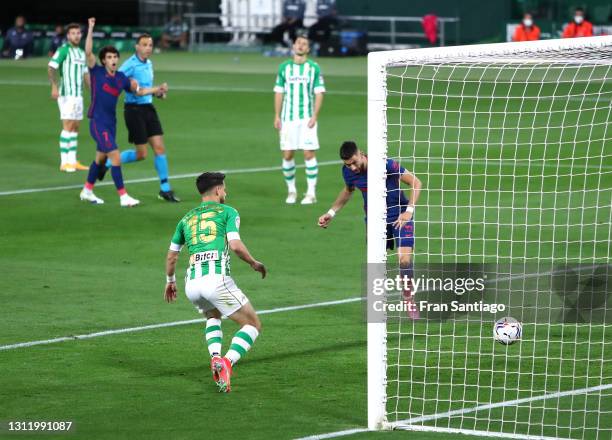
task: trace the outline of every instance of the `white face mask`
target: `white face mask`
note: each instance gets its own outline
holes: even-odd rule
[[[578,24],[581,24],[583,22],[584,18],[583,16],[577,15],[574,17],[574,21]]]
[[[524,19],[523,21],[523,25],[527,27],[531,27],[533,25],[533,21],[530,19]]]

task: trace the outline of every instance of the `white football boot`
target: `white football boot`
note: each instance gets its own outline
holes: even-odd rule
[[[297,200],[297,193],[295,192],[289,192],[287,197],[286,199],[286,203],[289,204],[295,204]]]
[[[316,199],[315,195],[311,194],[306,194],[302,200],[301,199],[301,204],[303,205],[307,205],[316,203]]]
[[[80,200],[85,201],[87,201],[93,204],[104,204],[104,200],[101,199],[96,196],[95,195],[92,190],[88,190],[84,188],[81,192],[80,195]]]
[[[136,206],[140,204],[140,201],[134,198],[133,198],[126,193],[121,196],[120,197],[120,206],[123,207],[132,207]]]

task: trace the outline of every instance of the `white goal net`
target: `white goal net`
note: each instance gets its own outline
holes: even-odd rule
[[[368,62],[368,264],[385,267],[368,273],[368,417],[370,429],[402,429],[477,434],[507,438],[549,438],[612,439],[612,294],[612,258],[612,41],[612,37],[585,38],[371,53]],[[414,243],[411,274],[415,279],[453,279],[456,288],[445,290],[432,285],[407,291],[386,291],[383,296],[386,306],[379,318],[370,317],[374,277],[400,274],[398,249],[386,250],[389,202],[386,196],[386,159],[392,160],[421,179],[423,188],[414,210]],[[511,345],[498,344],[492,335],[495,321],[510,316],[522,323],[521,340]],[[481,278],[486,288],[457,292],[457,278],[468,275]],[[412,313],[398,306],[411,302]]]

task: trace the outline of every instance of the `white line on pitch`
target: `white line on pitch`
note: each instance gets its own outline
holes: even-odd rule
[[[599,166],[595,165],[586,165],[557,164],[549,162],[533,161],[517,159],[486,159],[438,158],[420,158],[410,159],[406,158],[407,162],[446,164],[456,163],[464,165],[497,165],[505,168],[528,167],[530,166],[535,168],[540,167],[558,169],[574,168],[604,170],[612,170],[612,166],[603,165]],[[0,191],[0,197],[14,195],[57,191],[82,188],[82,184],[69,185],[49,187],[20,189],[4,191]],[[238,169],[220,170],[227,174],[235,174],[277,171],[281,170],[281,166],[273,166],[269,167],[247,168]],[[124,182],[130,184],[150,182],[156,182],[160,179],[157,177],[147,177],[149,178],[129,179]],[[187,173],[170,176],[171,180],[197,177],[200,173]],[[323,161],[318,164],[319,166],[340,165],[342,161]],[[97,183],[96,187],[105,186],[110,186],[114,183],[110,181]],[[295,168],[304,168],[304,164],[298,164]]]
[[[0,196],[5,196],[23,194],[47,192],[82,188],[84,184],[76,184],[72,185],[49,187],[24,189],[5,191],[0,192]],[[264,172],[277,171],[281,170],[281,166],[274,166],[270,167],[246,168],[239,169],[219,170],[226,174],[240,174]],[[159,181],[159,177],[151,177],[149,178],[129,179],[124,181],[126,184],[130,184],[150,182],[155,182]],[[189,173],[187,174],[181,174],[170,176],[170,180],[193,178],[198,176],[202,173]],[[318,163],[318,166],[339,165],[341,161],[323,161]],[[113,181],[109,181],[97,183],[95,187],[114,185]],[[300,164],[295,166],[298,168],[304,168],[305,164]]]
[[[369,431],[367,428],[356,428],[352,429],[323,434],[307,436],[308,437],[302,437],[295,440],[321,440],[346,436]]]
[[[68,341],[88,339],[116,334],[129,333],[141,331],[168,327],[172,327],[204,322],[204,318],[163,323],[134,327],[109,330],[85,334],[55,338],[46,340],[39,340],[0,346],[0,351],[15,349],[40,345],[45,345]],[[352,298],[300,305],[275,308],[271,309],[258,311],[258,314],[262,315],[307,309],[358,302],[365,298],[359,297],[352,297]]]
[[[446,432],[444,428],[440,428],[418,425],[416,424],[444,418],[448,418],[474,412],[502,407],[513,406],[536,401],[552,399],[596,392],[605,390],[612,389],[612,384],[606,384],[597,386],[567,391],[558,392],[518,399],[487,404],[478,406],[411,418],[392,423],[393,426],[402,429],[408,429],[434,431],[437,429],[442,432]],[[346,430],[303,437],[296,440],[320,440],[341,437],[369,431],[365,428],[355,428],[357,429]],[[519,434],[513,434],[481,431],[463,430],[451,430],[451,431],[464,434],[470,434],[487,435],[493,437],[498,437],[518,439],[525,439],[546,438]]]

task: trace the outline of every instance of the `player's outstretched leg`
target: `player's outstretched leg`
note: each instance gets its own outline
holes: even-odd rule
[[[94,204],[102,204],[105,202],[96,196],[93,192],[94,185],[99,171],[99,166],[97,162],[96,163],[97,157],[92,163],[89,168],[88,176],[85,185],[80,194],[80,199],[84,201],[88,201]]]
[[[296,203],[297,197],[297,192],[295,180],[296,169],[295,165],[295,161],[293,155],[293,151],[289,150],[285,150],[283,153],[282,169],[284,178],[286,182],[288,193],[286,200],[286,204],[292,204]]]
[[[306,194],[302,200],[300,204],[312,204],[316,202],[316,188],[318,172],[318,163],[314,151],[304,151],[305,161],[305,170],[307,182],[307,190]]]
[[[231,377],[234,365],[251,349],[261,330],[261,324],[257,315],[254,309],[250,303],[247,303],[228,317],[239,324],[240,328],[236,333],[232,339],[230,347],[223,359],[224,363],[224,367],[219,373],[219,379],[218,383],[220,392],[229,392],[231,389]]]

